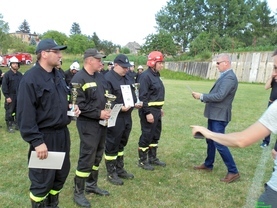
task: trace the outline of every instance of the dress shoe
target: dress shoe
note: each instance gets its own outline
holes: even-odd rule
[[[220,181],[228,183],[234,182],[236,180],[240,178],[240,177],[239,173],[233,174],[235,173],[227,173],[227,176],[226,174],[225,178],[220,179]]]
[[[207,167],[203,164],[199,166],[194,166],[194,167],[195,170],[199,170],[212,171],[212,168],[209,168]]]

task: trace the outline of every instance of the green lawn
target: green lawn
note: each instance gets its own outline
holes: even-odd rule
[[[103,160],[100,167],[99,186],[109,191],[111,195],[107,197],[101,197],[94,195],[88,196],[93,207],[110,208],[168,207],[209,208],[223,208],[254,207],[255,201],[263,190],[263,183],[267,181],[271,174],[273,162],[270,156],[270,147],[264,150],[260,148],[258,143],[244,149],[231,148],[231,150],[241,175],[241,180],[230,184],[226,184],[219,181],[226,173],[226,167],[217,153],[214,170],[209,173],[193,170],[193,166],[201,164],[204,160],[206,155],[206,147],[205,140],[197,140],[192,137],[189,125],[194,124],[206,126],[206,120],[203,116],[204,104],[197,100],[193,99],[186,87],[188,84],[194,91],[207,92],[214,84],[210,81],[185,81],[164,79],[166,90],[165,115],[163,119],[163,130],[157,155],[168,164],[165,168],[157,167],[154,171],[150,172],[137,167],[137,145],[140,132],[140,127],[137,110],[133,110],[133,129],[125,153],[125,168],[136,176],[133,180],[125,180],[124,186],[115,186],[106,181],[106,171]],[[0,123],[3,127],[0,131],[1,135],[0,162],[1,169],[0,200],[2,208],[24,207],[30,207],[28,195],[29,182],[27,164],[27,158],[28,144],[22,140],[19,133],[12,134],[6,133],[4,118],[3,98],[2,96],[0,114],[2,118]],[[227,128],[227,132],[238,131],[243,129],[258,119],[266,108],[269,92],[264,89],[264,85],[240,83],[233,105],[233,118]],[[80,143],[74,121],[69,126],[71,134],[71,169],[70,174],[60,195],[60,208],[70,208],[77,207],[72,201],[73,185],[73,179],[78,157],[79,144]],[[265,172],[262,176],[261,182],[254,187],[254,193],[249,194],[261,156],[264,151],[268,158],[265,162]],[[272,142],[271,147],[275,144]]]

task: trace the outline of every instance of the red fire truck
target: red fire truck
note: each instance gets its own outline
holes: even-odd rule
[[[26,64],[28,65],[32,63],[33,62],[31,54],[27,53],[18,52],[11,54],[9,54],[1,55],[2,59],[2,62],[0,57],[0,66],[8,66],[9,62],[9,59],[14,56],[19,60],[21,64]]]

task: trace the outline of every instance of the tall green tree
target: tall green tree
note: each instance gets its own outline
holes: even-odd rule
[[[69,53],[76,54],[83,54],[86,49],[90,48],[94,48],[95,46],[94,42],[87,36],[80,34],[74,34],[76,35],[72,35],[68,38],[67,45],[68,47],[66,51]]]
[[[3,20],[3,16],[4,15],[0,14],[0,53],[7,53],[9,46],[11,42],[11,39],[9,35],[8,34],[9,30],[9,26],[8,23]]]
[[[48,31],[42,34],[41,39],[45,39],[49,38],[53,39],[58,43],[56,44],[63,45],[67,45],[68,38],[67,35],[58,31],[52,30],[48,30]]]
[[[203,30],[203,25],[204,17],[203,19],[204,4],[204,0],[169,0],[166,6],[161,9],[155,16],[158,28],[169,32],[172,36],[174,40],[180,44],[184,48],[186,48],[191,40],[193,40],[200,33],[198,32]]]
[[[152,51],[155,50],[161,51],[164,55],[168,55],[175,56],[178,51],[177,43],[176,45],[171,35],[171,34],[165,31],[161,31],[157,34],[152,34],[148,35],[145,39],[146,39],[145,44],[141,47],[140,52],[140,53],[147,54]]]
[[[70,30],[70,34],[73,35],[77,34],[81,34],[81,29],[79,24],[75,22],[72,24],[72,26]]]
[[[30,33],[30,27],[27,21],[26,20],[25,18],[24,20],[20,26],[18,28],[19,31],[25,33]]]
[[[170,0],[165,7],[162,8],[156,15],[156,21],[159,29],[167,30],[173,36],[174,41],[180,44],[184,49],[202,33],[205,32],[205,39],[208,37],[213,37],[216,35],[223,40],[225,37],[232,37],[233,42],[234,41],[238,43],[234,45],[241,45],[242,41],[247,46],[252,45],[255,38],[263,36],[265,37],[270,36],[270,34],[276,26],[276,20],[274,16],[270,16],[271,12],[267,5],[267,1],[253,0],[230,0],[226,1],[218,0]]]

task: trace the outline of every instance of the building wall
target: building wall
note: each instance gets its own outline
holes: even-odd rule
[[[14,33],[10,33],[10,35],[14,36],[20,39],[24,42],[26,43],[30,43],[31,39],[31,38],[35,38],[34,39],[36,42],[37,44],[39,41],[39,36],[35,34],[32,34],[20,32],[16,32]]]

